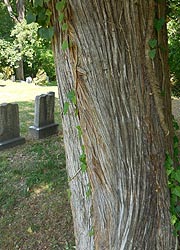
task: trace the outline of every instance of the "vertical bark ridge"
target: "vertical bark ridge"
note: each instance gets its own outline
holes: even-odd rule
[[[152,29],[154,16],[151,16],[151,23],[148,22],[149,12],[154,11],[154,1],[92,1],[69,1],[76,18],[72,20],[72,25],[77,41],[78,50],[77,75],[77,92],[80,115],[80,121],[83,131],[83,137],[86,148],[89,175],[91,180],[92,187],[95,233],[95,249],[129,250],[133,249],[162,250],[174,249],[174,238],[166,239],[171,233],[172,228],[167,221],[169,221],[169,195],[166,186],[166,179],[163,165],[165,153],[164,148],[168,140],[163,133],[164,125],[172,126],[161,119],[161,115],[165,116],[162,99],[159,94],[155,95],[150,76],[147,63],[144,64],[144,59],[148,54],[149,48],[147,42],[148,28]],[[156,81],[158,90],[162,86],[156,74]],[[167,92],[166,97],[170,104],[169,94]],[[151,61],[150,70],[154,69]],[[83,70],[84,74],[80,74],[79,69]],[[160,114],[158,104],[162,110]]]
[[[61,35],[61,29],[60,25],[58,21],[58,15],[57,11],[55,7],[58,0],[52,0],[48,3],[48,7],[53,13],[51,21],[53,26],[54,26],[55,32],[52,43],[55,60],[57,80],[59,88],[60,103],[62,115],[62,122],[66,155],[66,166],[69,180],[69,184],[71,192],[71,205],[73,217],[74,225],[74,229],[76,241],[76,249],[84,249],[93,250],[94,248],[93,236],[89,235],[92,230],[92,202],[90,197],[88,198],[86,194],[88,189],[89,179],[87,173],[83,173],[80,171],[80,162],[79,158],[82,153],[82,142],[79,138],[77,129],[76,128],[79,124],[79,118],[75,114],[73,107],[71,105],[67,115],[63,115],[63,110],[64,104],[67,100],[67,95],[74,87],[75,80],[74,71],[74,65],[72,65],[72,53],[70,56],[70,51],[63,52],[61,48],[62,43],[64,39],[68,39],[68,35],[66,34]],[[75,60],[75,55],[73,55],[73,60]]]

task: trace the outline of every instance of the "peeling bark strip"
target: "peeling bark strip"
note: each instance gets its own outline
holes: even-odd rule
[[[92,249],[101,250],[173,250],[177,248],[170,223],[169,204],[169,195],[164,165],[166,149],[171,153],[172,137],[171,110],[170,90],[168,77],[166,32],[165,27],[158,33],[153,28],[154,17],[165,17],[165,0],[158,3],[151,0],[147,1],[141,0],[103,0],[99,1],[93,0],[70,0],[66,14],[69,30],[62,36],[57,14],[53,6],[58,2],[52,0],[53,22],[56,32],[53,42],[57,75],[61,100],[61,107],[63,107],[68,91],[75,87],[77,94],[77,99],[79,110],[79,117],[75,117],[70,110],[69,116],[63,117],[64,138],[67,158],[67,167],[69,175],[72,178],[79,168],[78,156],[80,152],[80,145],[75,127],[79,122],[83,131],[83,138],[85,146],[88,166],[88,174],[78,174],[71,184],[72,196],[72,207],[78,250]],[[147,44],[148,40],[156,38],[159,45],[163,45],[164,53],[158,47],[155,59],[151,60],[147,57],[149,48]],[[91,213],[91,202],[85,198],[85,188],[90,178],[92,189],[92,203],[93,213]],[[72,39],[73,45],[70,50],[62,52],[60,48],[64,38]],[[92,225],[92,219],[95,233],[94,237],[87,236],[87,232]],[[165,95],[160,95],[162,90]],[[169,134],[166,133],[168,128]]]

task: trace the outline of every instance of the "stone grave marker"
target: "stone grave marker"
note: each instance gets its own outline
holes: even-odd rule
[[[57,133],[58,131],[58,124],[54,122],[54,117],[55,97],[55,93],[53,92],[49,92],[49,93],[36,96],[35,101],[35,110],[34,125],[29,127],[29,129],[31,136],[35,139],[40,139],[45,138],[52,135]]]
[[[19,111],[18,104],[16,103],[2,103],[4,104],[0,104],[0,150],[2,150],[8,148],[25,143],[25,138],[21,137],[20,136],[19,117]]]

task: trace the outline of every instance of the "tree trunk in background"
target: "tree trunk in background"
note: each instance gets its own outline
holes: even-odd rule
[[[67,164],[67,169],[72,193],[71,200],[77,248],[79,250],[173,250],[177,249],[176,240],[173,236],[170,223],[169,204],[169,194],[164,166],[166,150],[171,152],[172,138],[171,105],[170,89],[167,62],[167,41],[165,24],[158,32],[154,29],[154,19],[165,18],[165,1],[160,1],[156,3],[152,0],[147,1],[121,0],[103,0],[99,1],[91,0],[70,0],[68,6],[66,17],[69,27],[67,32],[62,32],[58,21],[58,14],[55,8],[57,0],[53,0],[48,4],[53,13],[52,23],[55,29],[55,35],[53,39],[53,46],[59,90],[61,109],[67,100],[66,94],[72,89],[76,90],[79,116],[75,116],[71,108],[68,115],[62,116]],[[78,171],[80,167],[79,156],[81,152],[81,145],[76,127],[79,123],[82,128],[88,166],[87,174]],[[153,61],[149,55],[150,48],[148,44],[151,39],[157,39],[156,55]],[[60,49],[64,39],[68,39],[73,43],[69,49],[64,52]],[[86,192],[90,182],[92,189],[91,198],[87,199]],[[92,236],[87,232],[92,232],[94,226],[94,235]]]
[[[25,5],[24,0],[17,0],[16,3],[17,14],[18,18],[17,18],[19,22],[22,22],[25,16]],[[16,80],[24,80],[24,72],[23,59],[22,59],[16,63],[17,68],[16,69]]]
[[[25,4],[24,0],[17,0],[16,3],[17,12],[18,16],[18,21],[21,22],[24,20],[25,14]]]
[[[24,70],[23,63],[23,59],[19,60],[21,61],[16,62],[16,67],[17,65],[16,72],[16,80],[24,80]]]
[[[12,18],[15,24],[19,22],[22,22],[24,18],[25,14],[25,1],[23,0],[17,0],[16,2],[16,6],[17,18],[13,11],[12,7],[9,1],[10,0],[4,0],[4,2],[7,7],[7,9],[11,18]],[[24,74],[23,59],[20,60],[20,61],[16,63],[17,68],[16,69],[16,80],[24,80]]]

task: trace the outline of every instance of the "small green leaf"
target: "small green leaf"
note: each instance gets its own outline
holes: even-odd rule
[[[30,12],[28,12],[26,17],[27,23],[28,24],[29,24],[36,21],[36,15],[34,13]]]
[[[175,211],[178,213],[180,213],[180,206],[178,206],[180,205],[176,206]]]
[[[88,184],[87,185],[86,197],[89,198],[90,197],[92,192],[91,193],[91,188],[90,183]]]
[[[70,106],[69,102],[65,102],[64,104],[63,111],[64,115],[66,115],[69,109],[69,104]]]
[[[82,163],[80,167],[81,167],[81,170],[83,173],[87,171],[87,165],[83,163]]]
[[[174,174],[173,176],[176,181],[180,183],[180,170],[177,170]]]
[[[179,130],[179,126],[176,120],[174,118],[173,121],[173,126],[175,130]]]
[[[168,169],[173,166],[173,161],[171,157],[167,151],[166,156],[165,163],[165,167]]]
[[[71,198],[71,196],[72,194],[70,189],[67,189],[67,193],[69,201]]]
[[[44,27],[42,27],[38,29],[39,36],[44,39],[49,40],[51,40],[53,36],[54,32],[54,31],[53,27],[48,27],[50,28]]]
[[[58,19],[60,23],[64,20],[64,13],[60,13],[59,18]]]
[[[65,40],[66,41],[63,41],[62,45],[62,49],[64,52],[67,48],[68,50],[69,45],[67,40]]]
[[[178,234],[176,233],[180,232],[180,221],[179,221],[173,226],[175,226],[176,236],[178,236]]]
[[[174,215],[172,215],[171,218],[171,224],[174,225],[176,223],[177,219],[178,218]]]
[[[90,231],[89,229],[89,233],[88,233],[90,237],[93,236],[94,236],[95,232],[94,231],[94,227],[92,227]]]
[[[180,186],[175,186],[175,187],[171,189],[172,194],[176,195],[176,196],[180,197]]]
[[[52,13],[48,8],[45,13],[46,16],[50,17],[52,14]]]
[[[160,31],[162,28],[165,22],[165,19],[163,18],[159,18],[161,19],[155,19],[154,22],[154,26],[157,31]]]
[[[151,39],[151,41],[150,39],[148,43],[149,45],[153,50],[157,45],[157,40],[155,39]]]
[[[79,112],[77,107],[76,106],[75,112],[75,116],[78,116]]]
[[[62,26],[62,31],[66,31],[68,28],[67,22],[66,24],[65,22]]]
[[[76,97],[75,92],[76,91],[72,90],[68,93],[67,92],[67,97],[72,103],[76,105]]]
[[[82,153],[79,158],[80,162],[81,162],[85,164],[86,164],[86,157],[85,153]]]
[[[56,3],[56,9],[59,11],[63,11],[63,9],[64,9],[66,4],[66,0],[61,0],[61,1]]]
[[[156,53],[156,49],[153,49],[149,51],[149,57],[153,60],[155,57]]]
[[[39,7],[37,6],[43,7],[43,0],[34,0],[33,3],[34,3],[34,7]]]
[[[80,126],[76,126],[76,127],[78,131],[79,138],[81,138],[82,134],[82,131]]]

